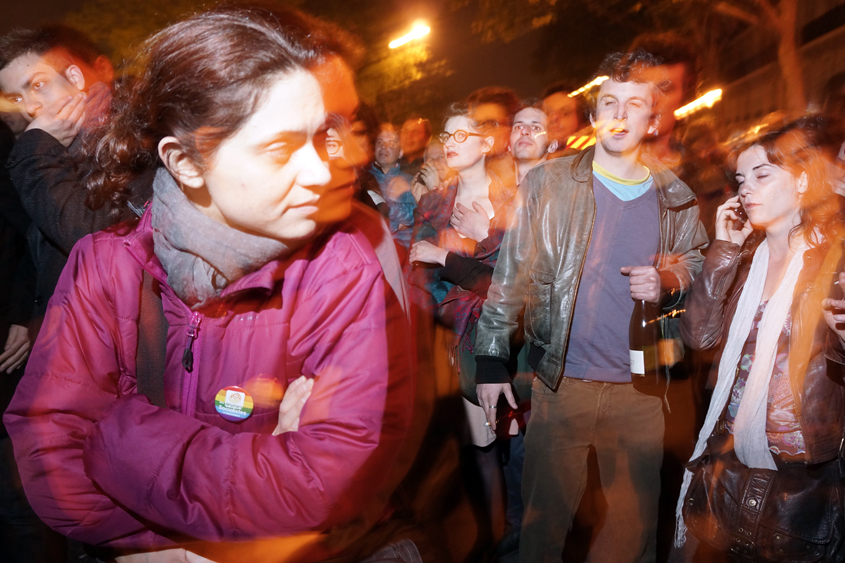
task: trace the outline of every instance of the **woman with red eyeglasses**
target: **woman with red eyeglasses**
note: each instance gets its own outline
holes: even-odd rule
[[[444,130],[439,136],[445,152],[447,166],[455,173],[442,186],[423,195],[416,210],[410,257],[409,281],[413,301],[433,317],[435,324],[434,357],[441,359],[435,372],[435,383],[441,397],[457,390],[455,382],[460,382],[466,422],[461,429],[465,441],[476,447],[473,456],[481,468],[482,486],[488,493],[493,490],[495,478],[490,476],[500,471],[494,443],[496,436],[475,396],[475,358],[472,350],[475,338],[475,329],[487,292],[506,226],[506,215],[515,194],[515,186],[506,184],[487,166],[495,138],[485,134],[468,106],[454,105],[448,110]],[[488,510],[493,511],[492,529],[496,532],[499,515],[488,506]]]

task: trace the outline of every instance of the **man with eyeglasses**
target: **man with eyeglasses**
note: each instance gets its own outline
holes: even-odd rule
[[[414,177],[412,188],[412,192],[416,201],[419,202],[423,195],[432,190],[436,189],[445,181],[451,177],[452,172],[446,163],[445,151],[443,146],[438,137],[430,141],[428,146],[425,151],[423,164],[420,170]]]
[[[547,114],[537,105],[529,105],[515,114],[510,136],[510,143],[511,151],[516,167],[516,177],[517,185],[521,184],[529,170],[542,162],[546,161],[550,153],[555,152],[558,144],[557,140],[550,140],[547,128]]]

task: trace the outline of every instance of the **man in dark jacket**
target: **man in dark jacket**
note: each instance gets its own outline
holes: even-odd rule
[[[506,362],[519,315],[525,306],[525,336],[530,347],[529,362],[537,373],[532,390],[532,412],[525,439],[526,453],[522,488],[525,507],[519,553],[522,562],[560,561],[566,535],[585,488],[588,450],[596,448],[602,488],[608,504],[606,520],[594,543],[591,557],[598,561],[654,561],[659,479],[664,427],[661,398],[636,392],[631,383],[627,330],[636,299],[670,308],[676,306],[701,266],[701,252],[707,241],[692,191],[665,168],[640,160],[643,139],[658,129],[654,111],[658,95],[655,58],[642,50],[608,56],[598,74],[611,76],[601,85],[591,118],[598,140],[595,146],[575,156],[552,160],[529,171],[522,184],[479,323],[476,343],[478,395],[490,425],[495,427],[497,401],[502,393],[515,409]]]
[[[91,135],[107,119],[111,100],[111,83],[114,73],[112,66],[87,37],[75,30],[62,26],[47,26],[37,29],[16,30],[0,38],[0,89],[7,100],[13,103],[28,122],[26,129],[16,141],[6,164],[13,184],[23,205],[33,222],[27,236],[37,271],[33,315],[38,318],[42,317],[73,245],[85,235],[108,227],[122,216],[106,206],[93,210],[86,205],[87,193],[82,184],[78,167],[85,158]],[[37,321],[32,335],[37,332]]]
[[[35,271],[26,243],[26,232],[30,225],[30,219],[22,207],[4,167],[0,166],[0,342],[3,346],[0,350],[0,412],[5,411],[24,372],[25,363],[31,346],[27,328],[30,319],[34,289]],[[6,551],[4,560],[11,563],[48,562],[65,562],[65,539],[48,528],[35,514],[25,496],[13,454],[12,444],[5,427],[0,420],[0,540]],[[0,163],[4,162],[12,148],[15,136],[23,130],[11,131],[6,124],[16,125],[15,115],[0,116]]]

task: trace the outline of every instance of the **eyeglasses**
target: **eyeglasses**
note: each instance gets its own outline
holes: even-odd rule
[[[513,131],[521,133],[525,131],[529,131],[535,137],[546,133],[545,129],[541,126],[536,124],[515,123],[512,128]]]
[[[494,119],[490,119],[492,120],[487,120],[479,123],[479,127],[486,129],[493,129],[501,127],[510,127],[511,123],[508,121],[503,121],[501,122]]]
[[[443,145],[448,142],[450,138],[454,138],[456,143],[464,143],[469,136],[483,137],[485,135],[477,133],[473,133],[462,130],[457,130],[453,133],[443,132],[438,135],[438,138]]]
[[[341,149],[343,145],[342,141],[334,139],[327,139],[325,143],[326,151],[329,156],[335,156]]]

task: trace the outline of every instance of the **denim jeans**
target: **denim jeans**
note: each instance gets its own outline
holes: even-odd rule
[[[587,381],[564,377],[556,393],[536,378],[532,390],[532,409],[525,438],[525,456],[522,491],[525,505],[520,546],[520,563],[560,563],[565,540],[584,492],[587,479],[587,458],[590,446],[596,449],[601,485],[608,506],[605,520],[594,536],[589,560],[599,562],[654,562],[656,555],[656,532],[664,427],[661,399],[644,395],[634,390],[632,385]]]

